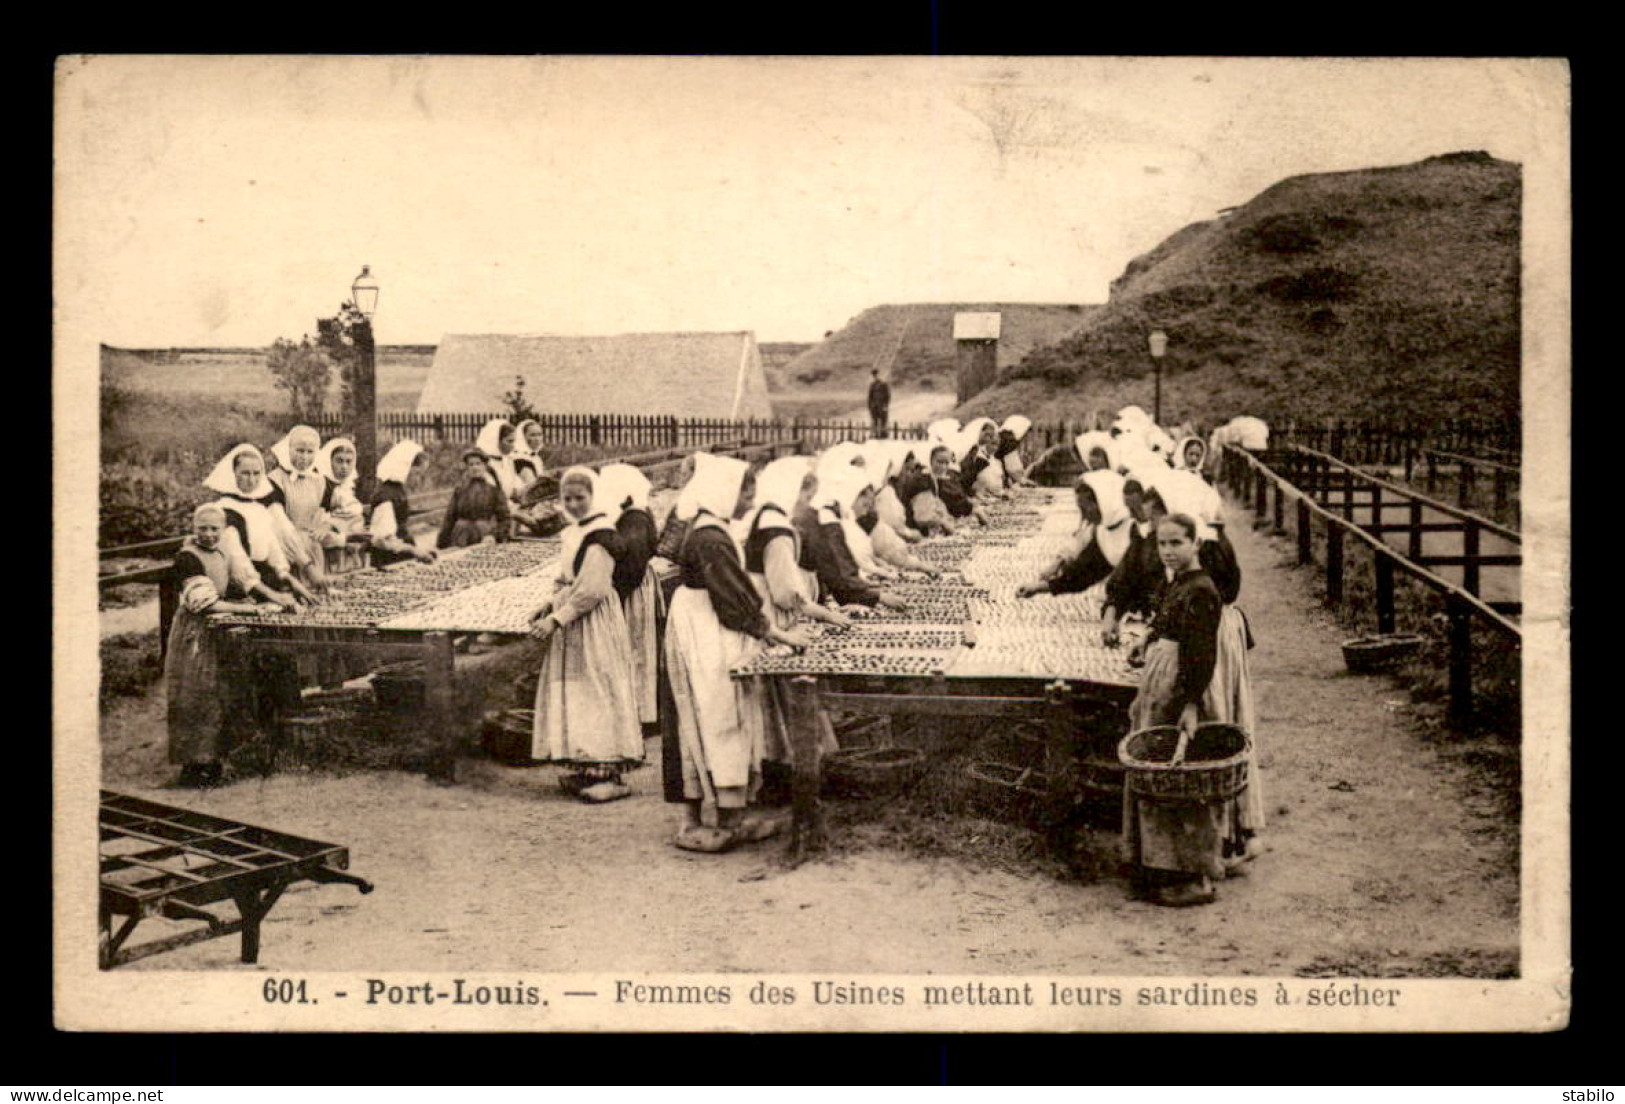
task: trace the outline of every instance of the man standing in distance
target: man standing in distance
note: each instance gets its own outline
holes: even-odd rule
[[[885,438],[891,393],[889,386],[880,376],[879,368],[872,368],[871,373],[872,378],[868,393],[868,406],[872,423],[872,435],[877,438]]]

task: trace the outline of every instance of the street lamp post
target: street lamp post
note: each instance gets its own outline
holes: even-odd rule
[[[1162,396],[1162,364],[1167,346],[1167,334],[1160,329],[1151,331],[1148,336],[1149,352],[1154,364],[1155,372],[1155,387],[1153,420],[1158,426],[1162,424],[1161,402]]]
[[[354,331],[356,358],[353,386],[355,425],[352,429],[356,446],[357,492],[363,502],[369,502],[375,487],[376,467],[378,462],[376,404],[376,354],[371,320],[376,309],[380,286],[370,273],[370,266],[364,266],[352,285],[352,301],[362,320]]]

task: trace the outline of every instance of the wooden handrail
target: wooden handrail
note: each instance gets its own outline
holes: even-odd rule
[[[1509,540],[1521,543],[1521,536],[1517,531],[1461,508],[1449,505],[1405,487],[1372,476],[1356,467],[1329,455],[1303,446],[1293,445],[1290,449],[1326,462],[1350,473],[1372,486],[1378,486],[1404,498],[1415,500],[1427,506]]]
[[[1432,457],[1436,456],[1460,464],[1466,464],[1504,472],[1515,477],[1521,476],[1521,468],[1516,465],[1510,465],[1497,461],[1479,457],[1468,456],[1434,448],[1424,448],[1419,451],[1425,456]]]
[[[1319,518],[1328,526],[1364,544],[1376,555],[1391,558],[1395,567],[1445,596],[1466,604],[1474,613],[1498,631],[1521,640],[1521,628],[1479,597],[1415,564],[1401,551],[1392,547],[1360,526],[1320,506],[1313,498],[1247,451],[1233,446],[1226,446],[1228,452],[1240,458],[1259,476],[1276,484],[1286,494],[1299,502],[1300,518],[1304,510]],[[1394,487],[1397,493],[1406,493],[1402,488]],[[1428,501],[1421,496],[1412,496],[1421,501]]]

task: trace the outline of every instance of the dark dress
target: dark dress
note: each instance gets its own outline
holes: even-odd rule
[[[497,484],[481,479],[467,479],[455,490],[445,512],[436,545],[440,549],[472,546],[479,543],[488,536],[495,536],[498,541],[508,541],[510,514],[506,498]]]
[[[1158,556],[1154,533],[1142,535],[1137,525],[1133,525],[1128,548],[1106,582],[1106,605],[1114,610],[1120,619],[1131,614],[1149,618],[1155,610],[1164,577],[1164,569]]]
[[[808,506],[796,511],[793,522],[802,539],[802,552],[809,569],[817,575],[822,595],[832,596],[840,605],[857,604],[872,607],[879,603],[879,589],[863,580],[848,546],[840,522],[819,522],[815,511]]]
[[[1078,554],[1066,560],[1051,578],[1049,584],[1050,593],[1058,595],[1085,591],[1109,577],[1113,571],[1113,566],[1092,536],[1087,546]]]
[[[741,808],[750,800],[759,784],[763,740],[762,709],[746,683],[732,679],[730,671],[758,654],[769,628],[761,598],[744,569],[735,543],[724,527],[691,525],[680,555],[681,581],[668,614],[665,649],[676,722],[676,743],[665,742],[663,758],[680,763],[679,800],[700,801],[703,819],[716,807]],[[668,783],[668,800],[674,795]]]
[[[396,481],[388,481],[379,484],[373,496],[367,512],[366,522],[370,525],[373,514],[379,506],[386,502],[392,503],[396,522],[397,537],[409,543],[407,524],[411,516],[410,505],[404,485]],[[383,567],[413,559],[412,552],[394,552],[374,546],[369,550],[372,567]]]
[[[179,600],[169,631],[164,663],[169,762],[184,764],[218,762],[231,748],[227,719],[230,714],[229,689],[221,680],[216,639],[209,629],[207,611],[216,599],[240,600],[241,594],[231,580],[225,554],[217,549],[207,551],[197,548],[189,538],[175,558],[171,572],[177,593],[184,591],[188,580],[203,576],[212,584]]]
[[[978,446],[961,466],[960,477],[960,486],[965,495],[969,496],[974,494],[976,481],[982,471],[989,465],[990,462]]]

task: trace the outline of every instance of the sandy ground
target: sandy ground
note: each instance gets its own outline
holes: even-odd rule
[[[888,421],[905,425],[951,416],[956,404],[954,394],[943,392],[922,391],[918,392],[894,392],[888,411]],[[842,420],[867,421],[869,417],[867,407],[861,404],[838,416]]]
[[[166,789],[162,688],[104,714],[104,775],[109,787],[349,846],[353,870],[377,883],[365,898],[349,887],[304,885],[287,893],[266,922],[261,968],[351,971],[388,969],[1018,973],[1506,976],[1517,969],[1518,922],[1516,749],[1436,739],[1433,717],[1387,677],[1346,674],[1337,645],[1347,636],[1318,605],[1313,570],[1296,568],[1288,545],[1251,530],[1247,514],[1231,502],[1232,533],[1247,578],[1242,597],[1259,641],[1251,660],[1260,717],[1269,850],[1210,907],[1173,911],[1131,899],[1115,874],[1087,884],[960,859],[919,857],[885,843],[788,869],[778,840],[717,857],[686,854],[669,844],[674,811],[660,800],[657,767],[629,776],[637,795],[609,806],[585,807],[558,794],[552,770],[466,760],[458,787],[441,789],[410,773],[289,774],[199,793]],[[223,939],[139,960],[123,970],[254,969],[236,963],[236,940]],[[159,921],[138,933],[144,939],[174,926]]]

